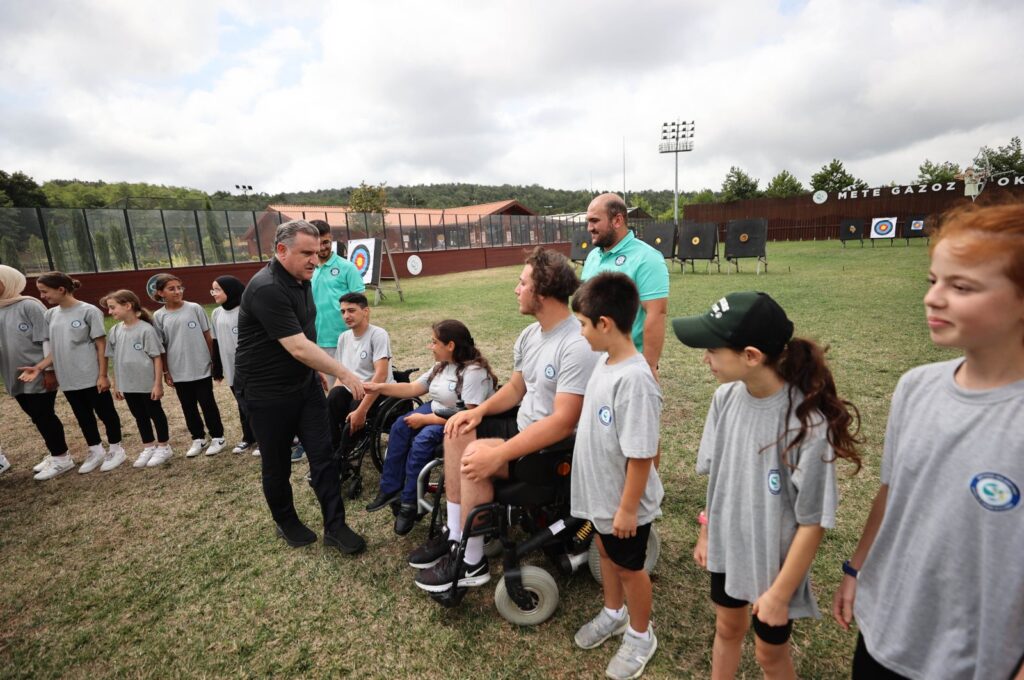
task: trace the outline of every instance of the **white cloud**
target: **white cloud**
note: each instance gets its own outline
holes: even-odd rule
[[[834,156],[872,184],[911,180],[925,157],[967,163],[982,144],[1003,144],[1021,129],[1024,91],[1013,85],[1013,69],[1024,57],[1016,28],[1024,24],[1024,8],[1015,3],[910,2],[814,0],[779,12],[770,3],[660,2],[457,2],[290,3],[286,11],[272,2],[57,2],[45,1],[0,8],[0,113],[6,124],[0,140],[0,169],[23,169],[40,180],[63,177],[183,184],[214,191],[245,181],[264,191],[315,189],[384,179],[393,185],[421,182],[535,183],[570,188],[620,188],[625,137],[628,187],[667,188],[672,184],[672,158],[656,154],[661,121],[680,116],[697,121],[696,149],[679,160],[683,188],[717,187],[731,164],[742,167],[763,182],[785,167],[803,181]]]

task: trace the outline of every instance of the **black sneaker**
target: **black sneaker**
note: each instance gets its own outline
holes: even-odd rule
[[[317,534],[303,524],[300,520],[297,519],[289,522],[279,523],[276,526],[278,535],[286,541],[289,546],[294,547],[302,547],[317,541]]]
[[[400,500],[400,491],[395,491],[390,493],[386,493],[381,490],[377,495],[365,508],[367,512],[375,512],[380,510],[394,502]]]
[[[450,544],[455,541],[449,541],[447,527],[444,531],[438,534],[421,546],[410,553],[408,557],[408,563],[410,567],[417,569],[427,569],[435,565],[441,558],[446,556],[450,550]]]
[[[418,510],[416,505],[411,503],[402,503],[395,518],[394,527],[394,532],[400,536],[405,536],[413,529],[418,519]]]
[[[459,561],[457,569],[452,567],[457,553],[453,550],[430,569],[421,570],[416,578],[416,585],[422,589],[434,593],[441,593],[450,590],[454,582],[458,588],[476,587],[485,584],[490,580],[489,565],[486,556],[476,565],[468,565],[463,561]]]
[[[351,529],[348,525],[343,523],[340,527],[330,532],[325,531],[324,538],[324,546],[328,548],[333,548],[338,550],[344,554],[352,555],[360,552],[365,549],[366,545],[365,540]]]

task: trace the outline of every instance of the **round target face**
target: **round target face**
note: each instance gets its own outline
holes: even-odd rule
[[[691,240],[692,245],[697,246],[700,242],[700,237],[698,236],[694,236]]]
[[[655,242],[655,243],[660,245],[662,241],[662,238],[660,237],[656,237]]]
[[[357,270],[361,276],[365,275],[369,270],[370,266],[370,254],[368,248],[364,245],[360,244],[355,247],[350,257],[350,261],[354,264]]]
[[[874,226],[875,233],[881,235],[886,235],[893,231],[894,225],[892,221],[888,220],[881,220],[876,222]]]
[[[854,225],[849,225],[848,228],[849,233],[854,234],[856,233],[857,229],[858,228]]]
[[[739,241],[742,243],[746,243],[749,239],[749,235],[745,233],[744,233],[739,236]]]
[[[585,250],[588,246],[589,245],[586,241],[582,241],[580,245],[580,248]]]
[[[407,268],[410,273],[415,276],[421,274],[423,267],[422,259],[416,255],[411,255],[407,260]]]

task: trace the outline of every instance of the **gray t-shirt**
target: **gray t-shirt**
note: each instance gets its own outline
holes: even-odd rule
[[[95,306],[80,301],[66,309],[58,306],[47,309],[44,314],[55,373],[62,390],[67,391],[86,389],[96,386],[99,375],[99,364],[94,340],[106,336],[102,312]]]
[[[123,393],[150,393],[154,385],[154,358],[160,356],[165,350],[157,332],[152,325],[141,319],[130,327],[121,322],[114,324],[108,336],[106,355],[113,358],[114,383],[117,390]]]
[[[43,343],[47,334],[43,304],[36,300],[22,300],[13,304],[0,308],[0,369],[6,390],[12,397],[21,394],[41,394],[45,392],[42,374],[29,384],[18,381],[19,367],[29,366],[39,363],[43,358]]]
[[[460,398],[467,405],[479,405],[494,393],[493,383],[485,370],[477,364],[468,364],[463,371],[461,393],[457,392],[457,364],[448,361],[444,367],[428,381],[431,371],[427,371],[417,378],[417,382],[427,387],[432,410],[435,414],[441,408],[454,408]]]
[[[781,569],[799,525],[817,525],[833,529],[838,501],[833,451],[826,438],[824,418],[818,413],[801,446],[789,451],[784,462],[781,456],[787,441],[799,431],[800,423],[794,412],[785,422],[789,388],[765,398],[752,397],[741,380],[721,385],[714,394],[706,420],[697,460],[697,474],[708,474],[707,509],[709,534],[707,564],[708,571],[726,574],[725,590],[729,596],[752,603],[772,585]],[[820,616],[807,575],[789,603],[789,617],[794,619]],[[804,396],[792,387],[794,410]],[[788,429],[791,433],[785,440],[779,437]]]
[[[210,327],[205,310],[196,303],[185,301],[182,307],[172,311],[164,307],[154,313],[154,325],[159,332],[167,354],[167,369],[175,382],[190,382],[212,376],[212,362],[210,352],[204,334]]]
[[[539,321],[531,324],[522,331],[514,345],[514,371],[521,372],[526,386],[526,393],[519,406],[517,424],[519,431],[552,414],[556,392],[583,395],[598,356],[580,333],[581,325],[575,315],[570,314],[567,318],[549,331],[542,331]]]
[[[392,374],[390,342],[388,333],[380,327],[370,324],[362,336],[357,338],[351,329],[345,331],[338,337],[338,345],[335,357],[337,361],[357,375],[361,381],[370,381],[374,373],[374,362],[385,358],[389,359],[387,377],[385,383],[395,382]]]
[[[854,613],[871,655],[889,669],[910,678],[954,680],[1008,678],[1024,649],[1024,498],[1024,381],[985,391],[965,390],[953,378],[963,359],[920,366],[902,376],[892,398],[881,471],[881,483],[889,486],[884,518],[859,575]]]
[[[601,354],[587,385],[576,437],[571,480],[572,516],[592,520],[599,533],[606,534],[612,533],[612,521],[620,503],[626,478],[628,458],[642,459],[653,458],[657,452],[662,401],[661,392],[644,357],[640,353],[611,366],[607,362],[607,354]],[[664,492],[657,470],[652,466],[638,509],[637,526],[650,523],[662,514],[660,508]]]
[[[226,310],[221,307],[215,308],[212,313],[211,330],[211,337],[217,340],[219,353],[223,369],[224,378],[227,385],[233,386],[234,381],[235,358],[238,342],[238,316],[241,308],[237,306],[230,310]]]

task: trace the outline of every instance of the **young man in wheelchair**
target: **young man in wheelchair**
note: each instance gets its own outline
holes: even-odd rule
[[[394,382],[391,363],[390,337],[385,330],[370,323],[370,309],[366,296],[361,293],[348,293],[340,297],[341,316],[348,329],[339,336],[336,354],[336,360],[355,374],[362,382],[383,383]],[[335,386],[327,396],[332,448],[337,454],[343,446],[350,448],[364,428],[378,397],[377,393],[368,393],[360,400],[354,400],[350,391],[342,386]],[[344,437],[346,423],[349,437]]]
[[[568,259],[555,251],[536,248],[527,260],[515,289],[519,312],[537,319],[522,332],[515,343],[513,375],[505,385],[478,407],[457,413],[445,424],[445,493],[447,501],[447,529],[410,554],[409,565],[420,570],[416,577],[417,586],[432,593],[444,593],[454,585],[459,588],[483,585],[490,580],[489,565],[483,551],[483,536],[469,537],[462,561],[456,558],[463,531],[462,521],[476,507],[494,499],[493,479],[516,479],[516,467],[537,467],[520,460],[572,436],[580,416],[584,392],[597,357],[580,333],[581,323],[569,310],[568,300],[580,284]]]

